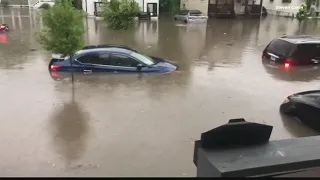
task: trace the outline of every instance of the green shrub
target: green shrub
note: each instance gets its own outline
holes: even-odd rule
[[[180,10],[180,0],[170,0],[169,2],[170,12],[173,14],[175,14],[179,12]]]
[[[306,4],[301,4],[299,10],[296,14],[296,17],[298,20],[300,22],[307,18],[308,17],[308,13],[307,6]]]
[[[51,4],[45,3],[43,4],[38,8],[48,10],[51,6],[49,5]]]
[[[1,2],[1,6],[4,7],[8,7],[9,5],[9,1],[7,0],[2,0]]]
[[[85,34],[84,25],[84,13],[81,11],[73,7],[71,0],[56,0],[54,5],[46,11],[40,11],[40,17],[42,18],[44,27],[37,35],[37,39],[40,44],[42,44],[45,49],[54,53],[59,53],[69,55],[73,55],[76,51],[84,46],[84,32]]]
[[[109,2],[105,1],[105,5],[103,9],[103,14],[102,12],[103,17],[107,23],[109,28],[113,29],[114,30],[123,30],[127,29],[133,25],[134,19],[140,11],[140,8],[138,4],[135,0],[112,0]]]

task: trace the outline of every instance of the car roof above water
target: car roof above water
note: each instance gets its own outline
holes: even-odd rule
[[[100,48],[84,49],[80,50],[76,52],[76,55],[91,53],[96,52],[110,52],[117,53],[130,54],[134,51],[122,48],[115,47],[111,47],[109,48]]]
[[[294,44],[320,44],[320,37],[317,37],[309,35],[286,35],[288,36],[283,36],[278,39],[280,39],[288,42]]]

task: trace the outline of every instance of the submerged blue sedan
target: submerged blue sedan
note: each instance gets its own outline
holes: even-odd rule
[[[151,57],[141,54],[134,50],[128,47],[119,45],[106,45],[102,46],[88,46],[77,52],[75,54],[73,57],[57,55],[58,54],[53,55],[49,65],[49,71],[58,71],[62,72],[71,71],[88,73],[97,72],[125,72],[130,73],[135,72],[150,73],[154,72],[159,73],[165,73],[172,72],[178,69],[176,64],[170,61],[163,59],[155,57]]]

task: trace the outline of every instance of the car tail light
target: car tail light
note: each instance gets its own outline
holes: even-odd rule
[[[291,67],[292,65],[292,60],[289,58],[285,60],[284,67],[287,69]]]
[[[285,63],[284,66],[286,69],[290,68],[291,66],[291,64],[289,63]]]
[[[52,64],[50,67],[51,71],[57,71],[57,69],[58,69],[62,66],[60,65]]]

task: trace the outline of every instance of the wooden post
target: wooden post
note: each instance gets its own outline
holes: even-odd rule
[[[33,22],[33,27],[35,27],[37,23],[36,19],[36,15],[35,10],[32,10]]]
[[[29,8],[29,17],[30,29],[32,33],[33,24],[32,19],[32,11],[30,5]],[[29,1],[29,3],[30,3],[30,2]]]
[[[263,0],[260,0],[260,18],[262,15],[262,10],[263,4]]]
[[[219,2],[219,0],[216,0],[216,3],[215,3],[215,11],[217,11],[217,8],[218,8],[218,2]],[[215,13],[217,13],[215,12]]]
[[[12,22],[14,31],[16,29],[15,22],[15,18],[14,11],[11,10]]]
[[[248,0],[245,0],[245,10],[244,15],[247,16],[248,16]]]
[[[3,9],[1,7],[0,12],[3,25],[5,22],[4,22]]]
[[[20,10],[19,9],[18,14],[19,28],[21,31],[22,29],[22,23]]]

